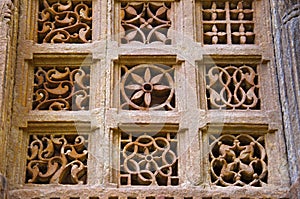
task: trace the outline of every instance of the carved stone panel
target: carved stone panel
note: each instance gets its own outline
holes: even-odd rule
[[[84,1],[66,0],[57,0],[53,1],[47,0],[39,0],[39,6],[38,29],[38,43],[84,43],[92,41],[92,2],[88,0]]]
[[[120,185],[136,185],[147,186],[151,185],[166,186],[177,185],[179,184],[178,171],[177,148],[177,140],[176,133],[167,133],[163,132],[157,133],[129,133],[121,132],[120,149],[120,177],[119,181]]]
[[[142,64],[133,66],[127,65],[121,65],[121,73],[122,77],[120,86],[121,98],[121,108],[127,110],[174,110],[175,106],[175,95],[174,72],[174,67],[166,65],[160,64]]]
[[[26,183],[43,184],[86,184],[87,176],[87,160],[88,156],[87,143],[88,139],[87,136],[81,136],[76,134],[62,135],[46,134],[48,135],[33,135],[35,134],[29,136],[29,140],[27,160],[26,173]]]
[[[257,136],[245,134],[235,135],[226,134],[218,137],[210,134],[210,153],[209,157],[210,161],[211,180],[212,184],[220,186],[243,186],[247,185],[260,187],[267,183],[267,176],[268,172],[267,165],[267,156],[265,148],[265,143],[264,136]]]
[[[90,71],[89,67],[36,67],[34,70],[33,105],[32,110],[70,110],[74,111],[81,110],[89,110],[89,97],[90,75]]]
[[[249,64],[212,64],[206,66],[206,81],[207,97],[208,109],[245,109],[249,110],[254,109],[260,109],[259,83],[259,79],[257,69],[257,65]]]
[[[202,15],[203,37],[203,43],[206,44],[255,44],[254,21],[254,5],[253,0],[242,1],[230,0],[225,1],[202,1],[201,4]]]
[[[121,5],[121,22],[120,26],[121,42],[123,44],[133,43],[136,42],[140,43],[147,44],[155,42],[161,42],[165,44],[170,44],[171,42],[168,33],[171,26],[171,3],[151,2],[130,2],[122,2]]]

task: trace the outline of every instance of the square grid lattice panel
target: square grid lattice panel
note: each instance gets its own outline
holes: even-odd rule
[[[228,0],[226,1],[201,1],[200,4],[201,16],[202,21],[203,41],[204,44],[255,44],[254,21],[255,8],[253,0]]]

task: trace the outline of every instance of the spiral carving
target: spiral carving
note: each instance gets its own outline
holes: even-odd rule
[[[89,71],[89,67],[35,67],[34,83],[33,106],[33,110],[71,110],[75,111],[80,110],[89,110],[89,86],[90,82]]]
[[[207,93],[208,105],[209,109],[259,109],[260,105],[259,90],[258,75],[256,71],[256,66],[242,65],[236,65],[220,66],[217,65],[213,66],[207,67]]]
[[[29,143],[28,150],[26,173],[26,183],[43,184],[86,184],[87,172],[87,160],[88,156],[87,145],[87,141],[85,136],[80,136],[75,134],[73,135],[31,135]]]
[[[44,0],[40,0],[39,10],[38,27],[38,43],[83,43],[90,42],[92,38],[92,2],[90,1],[58,0],[54,1]]]

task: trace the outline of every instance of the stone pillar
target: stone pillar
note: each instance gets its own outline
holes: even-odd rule
[[[276,57],[278,77],[284,125],[288,159],[289,163],[289,168],[291,183],[291,198],[300,198],[300,142],[300,36],[300,0],[272,0],[272,10]]]
[[[0,3],[0,114],[0,155],[1,159],[0,168],[0,198],[6,198],[6,194],[7,185],[5,175],[6,171],[7,161],[6,149],[7,137],[10,127],[10,119],[12,95],[13,77],[13,58],[14,54],[12,44],[16,42],[12,40],[14,35],[12,26],[14,26],[12,22],[13,10],[13,4],[11,0],[1,0]]]

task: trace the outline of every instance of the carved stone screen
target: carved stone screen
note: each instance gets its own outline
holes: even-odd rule
[[[210,148],[211,180],[212,184],[215,184],[221,186],[243,186],[247,185],[260,187],[267,183],[267,157],[264,140],[264,136],[254,136],[246,134],[235,135],[227,134],[215,137],[214,135],[210,135]]]
[[[130,110],[173,110],[175,107],[175,94],[174,71],[174,67],[162,64],[138,64],[140,65],[130,66],[122,65],[120,71],[121,69],[121,81],[120,85],[121,99],[121,109]]]
[[[230,0],[228,1],[202,1],[201,4],[202,17],[203,29],[203,43],[206,44],[255,44],[254,21],[254,1],[252,0],[239,1],[235,0]]]
[[[206,75],[207,101],[209,109],[260,109],[259,82],[259,78],[256,65],[238,64],[219,64],[215,65],[206,65]]]
[[[140,133],[136,134],[121,132],[120,149],[120,180],[119,178],[120,185],[134,185],[147,186],[151,185],[166,186],[177,185],[179,184],[178,173],[178,167],[177,142],[176,133],[167,133],[163,132],[159,133]]]
[[[264,0],[108,0],[15,0],[18,23],[14,22],[12,32],[17,32],[16,41],[15,71],[13,85],[11,125],[6,142],[8,147],[5,157],[10,198],[17,199],[218,199],[242,199],[266,198],[283,199],[288,198],[289,179],[284,136],[280,106],[278,97],[275,64],[271,31],[270,1]]]
[[[160,42],[166,44],[170,44],[171,40],[168,34],[171,23],[170,17],[171,13],[171,3],[167,2],[166,3],[156,2],[121,2],[121,22],[120,26],[121,42],[123,44],[134,43],[134,42],[147,44],[155,42]]]
[[[26,182],[36,184],[86,184],[87,174],[87,160],[88,156],[87,143],[88,141],[87,136],[80,136],[76,134],[64,135],[58,135],[52,134],[40,135],[32,134],[29,138],[28,154],[27,158],[26,177]]]
[[[92,36],[92,1],[83,1],[59,0],[55,1],[49,0],[39,0],[39,7],[38,30],[38,43],[82,43],[91,42]]]
[[[74,110],[72,111],[81,110],[89,110],[89,98],[90,76],[90,72],[89,67],[36,67],[34,71],[33,110]]]

